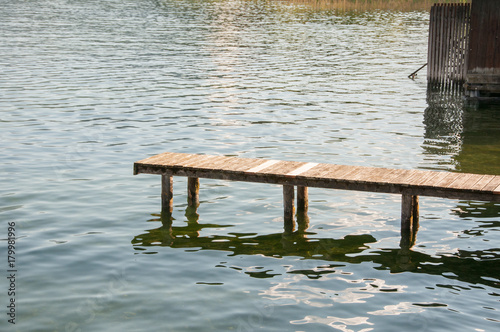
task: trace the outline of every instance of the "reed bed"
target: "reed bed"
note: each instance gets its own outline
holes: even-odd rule
[[[347,11],[362,11],[385,10],[402,11],[406,12],[411,11],[429,11],[432,5],[436,3],[470,3],[471,0],[282,0],[285,2],[301,5],[307,5],[317,9]]]

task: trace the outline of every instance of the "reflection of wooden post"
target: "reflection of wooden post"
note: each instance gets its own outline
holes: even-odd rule
[[[294,229],[294,185],[283,185],[283,194],[284,216],[284,226],[285,232],[292,232]]]
[[[173,211],[173,179],[172,175],[167,173],[168,174],[162,174],[161,185],[161,191],[162,209],[162,213],[167,213],[171,214]]]
[[[402,193],[401,218],[401,247],[411,247],[415,242],[416,238],[416,234],[418,230],[419,220],[419,201],[418,196],[406,193]]]
[[[199,204],[199,178],[194,178],[188,177],[188,206],[197,208]]]

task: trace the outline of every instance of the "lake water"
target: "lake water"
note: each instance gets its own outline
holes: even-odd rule
[[[197,211],[187,209],[186,178],[174,178],[174,219],[171,225],[160,219],[160,177],[152,175],[132,176],[133,162],[164,151],[401,168],[500,174],[500,106],[466,104],[460,96],[427,90],[425,71],[414,80],[406,77],[427,61],[428,12],[388,12],[348,13],[318,11],[277,1],[113,0],[1,0],[0,17],[0,135],[1,305],[0,331],[494,331],[500,328],[500,204],[421,197],[420,226],[415,245],[408,251],[399,249],[400,196],[310,188],[309,226],[284,237],[280,186],[201,179],[200,206]],[[15,224],[15,261],[8,265],[8,224]],[[11,298],[15,301],[15,325],[8,322]]]

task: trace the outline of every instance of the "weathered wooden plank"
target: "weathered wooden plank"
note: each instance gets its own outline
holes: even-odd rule
[[[338,165],[338,167],[331,168],[327,170],[325,170],[325,173],[321,175],[322,177],[330,179],[343,180],[345,180],[348,175],[355,172],[359,170],[360,166],[356,166]]]
[[[198,155],[196,158],[192,158],[186,159],[181,162],[181,166],[187,168],[203,168],[203,166],[211,163],[217,156],[203,155]]]
[[[260,171],[260,173],[267,174],[269,174],[284,175],[305,164],[304,162],[282,161],[279,162],[274,164]]]
[[[320,164],[319,164],[313,168],[305,172],[300,175],[301,177],[314,178],[324,178],[326,174],[329,174],[342,167],[344,167],[342,165],[330,164],[326,164],[322,163]]]
[[[249,173],[254,173],[259,172],[264,169],[273,165],[279,162],[279,160],[262,160],[262,163],[254,167],[247,170],[245,171]]]
[[[386,169],[378,168],[367,167],[362,171],[356,173],[358,174],[352,174],[350,177],[351,180],[357,181],[362,183],[369,182],[378,182],[381,175],[385,174],[387,171]]]
[[[243,171],[248,169],[247,165],[248,161],[246,158],[244,158],[232,157],[235,158],[235,161],[227,165],[227,169],[232,172],[242,173]]]
[[[344,179],[350,181],[355,181],[360,183],[371,182],[376,182],[377,178],[375,174],[377,169],[376,168],[368,167],[362,167],[357,169],[350,173],[348,173],[344,175]]]
[[[242,161],[244,162],[233,166],[234,168],[233,170],[236,172],[246,172],[251,169],[257,166],[258,165],[260,165],[262,159],[254,159],[246,158]]]
[[[290,176],[296,176],[308,171],[318,165],[318,163],[310,163],[310,162],[304,164],[290,172],[285,175]]]
[[[484,175],[473,174],[467,173],[463,173],[463,176],[459,178],[449,185],[448,184],[448,188],[467,190],[470,190],[470,188],[484,177]]]
[[[427,172],[421,171],[415,171],[409,176],[405,179],[405,186],[415,186],[416,184],[417,183],[421,181],[429,175]]]
[[[153,163],[158,162],[156,163],[161,163],[170,156],[170,157],[176,153],[166,152],[161,154],[160,154],[149,157],[143,160],[139,161],[139,163],[143,162],[144,163]]]
[[[245,162],[245,160],[243,160],[237,157],[226,157],[228,158],[225,162],[221,164],[220,169],[231,172],[234,171],[235,168],[243,162]],[[218,169],[214,170],[217,171],[217,170]]]
[[[199,158],[200,155],[182,154],[173,154],[175,155],[168,156],[164,155],[158,160],[150,164],[161,165],[165,165],[182,167],[188,162],[191,160]]]
[[[197,155],[182,153],[174,153],[169,155],[165,154],[161,154],[161,160],[160,162],[164,163],[168,162],[173,165],[180,165],[186,160],[193,158],[194,158],[199,155]]]
[[[360,172],[363,172],[364,168],[360,166],[349,166],[344,170],[347,170],[347,172],[341,171],[336,171],[335,173],[335,177],[340,180],[351,181],[355,181],[355,179]]]
[[[426,171],[422,171],[424,172],[419,176],[412,179],[412,181],[411,185],[416,187],[421,186],[423,185],[421,184],[429,183],[439,174],[435,172]]]
[[[482,188],[482,192],[483,191],[493,192],[500,184],[500,176],[495,176],[491,181]]]
[[[405,185],[410,186],[415,186],[419,183],[424,182],[430,177],[431,177],[432,173],[428,171],[416,170],[412,172],[404,179]]]
[[[457,189],[465,189],[467,188],[463,188],[463,183],[467,181],[472,175],[473,174],[463,173],[456,173],[460,175],[458,176],[457,176],[455,180],[448,184],[443,187]]]
[[[198,166],[198,168],[209,170],[217,171],[220,169],[224,169],[227,171],[234,170],[236,163],[241,164],[241,161],[245,162],[246,167],[241,170],[245,170],[253,165],[257,165],[258,163],[262,163],[262,160],[250,159],[245,159],[234,157],[221,156],[217,156],[217,157],[206,161],[206,162]]]
[[[392,184],[402,185],[406,186],[408,185],[408,181],[414,176],[414,174],[418,172],[418,170],[404,170],[404,171],[399,173],[397,177],[396,177],[392,180]]]
[[[160,159],[161,161],[163,155],[168,154],[172,154],[170,153],[163,153],[161,154],[155,155],[136,162],[135,164],[151,164],[156,162],[160,162]]]
[[[440,181],[445,177],[446,177],[448,173],[446,172],[436,172],[432,171],[433,176],[431,177],[422,179],[422,181],[420,181],[415,185],[420,186],[426,187],[431,187],[435,186],[436,183]]]
[[[181,153],[173,153],[169,154],[166,153],[159,155],[160,159],[156,162],[159,163],[163,163],[161,164],[169,163],[173,165],[174,165],[183,161],[182,160],[193,158],[197,157],[198,155],[189,154]]]
[[[379,175],[377,182],[381,184],[393,184],[395,179],[402,177],[403,175],[408,173],[408,170],[402,169],[384,169],[388,171],[387,172],[382,174],[383,175]]]
[[[459,173],[446,173],[448,174],[439,181],[435,183],[433,187],[443,187],[445,188],[454,181],[462,175]]]
[[[228,163],[228,157],[224,156],[214,156],[214,158],[206,159],[205,161],[201,161],[199,165],[194,166],[192,167],[203,169],[211,170],[215,170],[219,169]]]
[[[481,190],[495,178],[495,175],[483,175],[479,181],[472,185],[470,189],[472,190],[476,190],[480,191]]]

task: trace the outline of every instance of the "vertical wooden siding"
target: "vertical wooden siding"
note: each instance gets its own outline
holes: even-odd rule
[[[471,26],[473,27],[470,32],[470,56],[468,66],[468,70],[472,72],[493,71],[500,71],[500,0],[474,0],[472,5],[471,16]]]
[[[434,4],[431,9],[429,31],[428,54],[428,65],[427,72],[428,82],[435,86],[451,87],[464,82],[467,72],[468,51],[469,45],[470,17],[470,4]]]

